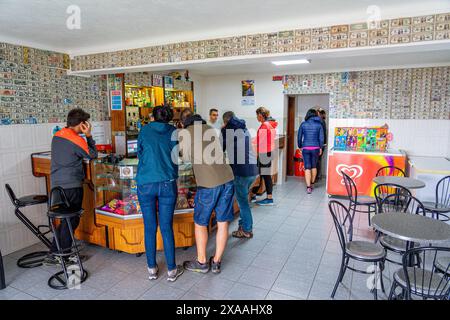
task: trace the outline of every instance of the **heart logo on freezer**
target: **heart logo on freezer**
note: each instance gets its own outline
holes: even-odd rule
[[[348,175],[348,176],[354,180],[355,179],[359,178],[363,173],[363,169],[361,166],[357,165],[351,165],[341,164],[336,167],[336,172],[340,175],[338,176],[342,176],[341,171]],[[342,179],[341,184],[344,184],[344,182]]]

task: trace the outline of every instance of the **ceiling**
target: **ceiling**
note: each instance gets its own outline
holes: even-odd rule
[[[73,55],[110,51],[167,43],[270,31],[279,31],[287,29],[366,21],[368,16],[367,9],[370,5],[378,5],[382,19],[403,16],[411,16],[444,12],[450,12],[450,0],[323,0],[317,1],[301,0],[155,0],[0,0],[0,41],[69,53]],[[66,21],[69,16],[66,12],[67,6],[75,4],[81,9],[81,29],[69,30],[66,26]]]

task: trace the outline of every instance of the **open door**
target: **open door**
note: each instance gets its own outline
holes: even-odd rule
[[[296,105],[296,100],[295,96],[288,96],[288,107],[287,114],[288,112],[287,125],[287,145],[286,168],[286,176],[294,176],[294,162],[293,160],[295,147],[296,143],[295,130]]]

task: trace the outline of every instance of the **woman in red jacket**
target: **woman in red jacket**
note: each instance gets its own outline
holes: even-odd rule
[[[256,142],[257,162],[260,172],[261,179],[264,180],[267,198],[256,202],[257,205],[273,205],[273,199],[272,194],[273,186],[271,170],[273,154],[275,147],[276,128],[278,124],[272,117],[271,119],[269,110],[264,107],[261,107],[256,110],[257,119],[261,124],[257,132]],[[252,199],[254,202],[255,198],[253,195]]]

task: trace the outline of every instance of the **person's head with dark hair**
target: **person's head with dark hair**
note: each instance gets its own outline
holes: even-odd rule
[[[222,115],[224,125],[228,125],[227,124],[230,120],[231,118],[235,116],[235,113],[232,111],[228,111],[224,113],[223,116]]]
[[[180,114],[180,122],[184,128],[185,126],[186,128],[186,120],[190,118],[194,115],[193,111],[190,108],[186,108],[182,110]]]
[[[154,121],[159,122],[166,123],[170,122],[173,118],[173,113],[172,109],[168,106],[158,106],[154,108],[152,113],[153,115]]]
[[[259,107],[256,111],[258,121],[261,122],[265,122],[269,117],[270,116],[270,112],[267,108],[263,107]]]
[[[210,123],[214,124],[215,123],[217,122],[219,116],[218,109],[214,108],[211,108],[209,111],[209,119]]]
[[[90,118],[90,114],[86,112],[80,108],[77,108],[70,110],[67,117],[67,127],[71,128],[72,129],[78,133],[82,133],[83,131],[81,127],[86,126],[90,127],[90,123],[89,125],[88,121]]]
[[[326,111],[324,109],[320,108],[319,107],[318,112],[319,116],[323,119],[321,120],[326,120]]]
[[[305,117],[305,121],[307,121],[311,118],[313,117],[317,117],[318,115],[318,113],[316,109],[312,108],[308,110],[306,115]]]

